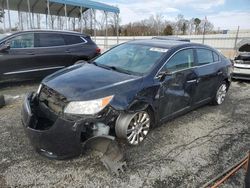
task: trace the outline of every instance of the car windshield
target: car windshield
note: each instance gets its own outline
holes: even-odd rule
[[[136,44],[123,44],[112,49],[94,60],[94,62],[96,65],[105,67],[118,71],[130,74],[141,75],[142,75],[150,71],[154,64],[161,60],[167,51],[167,50],[168,49],[155,47]]]

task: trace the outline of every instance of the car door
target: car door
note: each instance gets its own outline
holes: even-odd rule
[[[197,66],[195,69],[195,71],[198,76],[196,89],[194,99],[194,104],[197,105],[205,103],[210,100],[213,95],[214,91],[215,91],[218,84],[218,77],[222,74],[222,70],[221,72],[216,65],[217,62],[218,64],[218,59],[217,61],[214,59],[213,52],[209,49],[202,48],[198,48],[194,51],[196,51],[197,62]]]
[[[184,111],[190,108],[191,106],[196,84],[197,75],[195,74],[194,67],[195,63],[194,50],[190,48],[188,49],[184,49],[178,52],[173,56],[170,59],[165,65],[161,71],[167,72],[164,80],[161,82],[160,95],[159,115],[161,120],[168,118]]]
[[[34,33],[32,32],[27,32],[29,33],[24,33],[14,36],[9,39],[6,40],[3,45],[9,44],[10,48],[10,49],[0,52],[0,74],[3,80],[22,78],[27,78],[31,75],[30,74],[34,67],[34,54],[35,56],[34,47]]]
[[[60,69],[70,65],[72,60],[72,56],[68,46],[66,44],[63,35],[61,34],[50,32],[37,32],[39,33],[35,33],[35,37],[38,42],[37,47],[38,50],[36,55],[39,62],[39,65],[47,71],[54,72]]]

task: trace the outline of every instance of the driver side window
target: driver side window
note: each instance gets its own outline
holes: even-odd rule
[[[163,71],[173,72],[193,67],[195,63],[194,60],[194,50],[192,49],[184,49],[186,50],[182,50],[176,54],[172,57],[171,58],[165,65],[163,69]]]
[[[15,37],[9,40],[8,43],[10,44],[10,48],[33,48],[34,46],[34,34],[32,33],[26,33],[28,34],[23,34]]]

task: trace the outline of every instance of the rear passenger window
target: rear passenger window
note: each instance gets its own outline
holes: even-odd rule
[[[167,71],[165,70],[172,72],[184,69],[190,68],[194,66],[194,56],[193,49],[186,49],[188,50],[183,50],[174,55],[166,64],[164,68],[164,71]]]
[[[214,62],[218,62],[219,60],[219,55],[217,53],[213,52],[213,54]]]
[[[197,49],[196,52],[197,50],[197,55],[198,65],[203,65],[208,64],[214,62],[213,55],[212,51],[205,49]]]
[[[65,39],[67,45],[77,44],[85,42],[84,39],[83,40],[80,36],[72,35],[64,35],[64,39]]]
[[[47,33],[39,33],[38,36],[39,44],[38,42],[38,47],[46,47],[61,46],[65,45],[65,42],[63,36],[61,34]]]

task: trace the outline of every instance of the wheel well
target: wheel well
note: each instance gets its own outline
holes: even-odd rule
[[[230,82],[228,79],[225,79],[222,81],[226,82],[227,86],[227,90],[228,90],[231,83]]]
[[[136,102],[130,106],[129,110],[127,111],[132,112],[136,112],[145,110],[148,111],[152,119],[153,128],[156,124],[155,111],[152,106],[149,103],[145,102],[140,101],[142,102],[140,102],[138,101]]]

